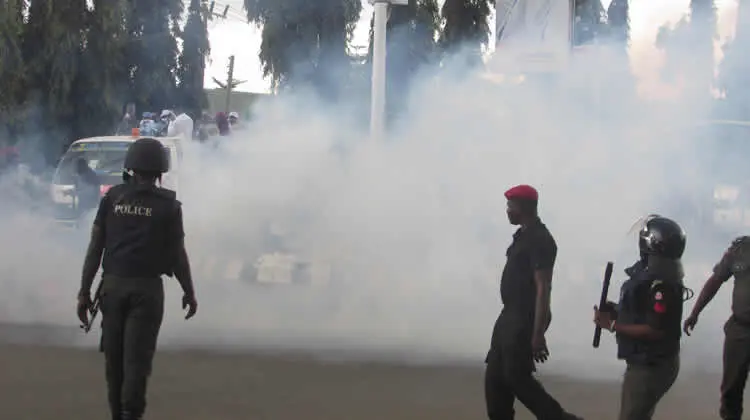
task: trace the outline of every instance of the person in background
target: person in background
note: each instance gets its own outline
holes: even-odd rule
[[[186,141],[192,140],[194,129],[194,121],[187,113],[183,112],[176,114],[170,110],[171,113],[169,117],[170,123],[167,132],[167,136],[172,137],[180,137]]]
[[[128,103],[125,109],[125,113],[116,131],[116,135],[129,135],[132,133],[132,129],[139,127],[139,123],[136,112],[136,108],[134,103]]]
[[[215,119],[217,127],[219,131],[219,136],[229,136],[231,128],[230,125],[229,120],[227,116],[224,112],[218,112]]]
[[[93,169],[89,165],[86,159],[82,157],[76,160],[75,167],[76,172],[75,187],[75,193],[77,200],[77,209],[79,214],[96,207],[99,200],[101,186],[99,177]]]
[[[234,111],[229,113],[228,119],[230,126],[234,127],[239,121],[239,114],[236,112]]]
[[[154,113],[148,112],[143,112],[142,119],[139,124],[139,131],[142,136],[156,136],[157,132],[157,126],[156,126]]]
[[[158,134],[160,136],[169,136],[169,127],[176,118],[174,111],[167,109],[161,111],[160,117],[156,124],[157,124]]]

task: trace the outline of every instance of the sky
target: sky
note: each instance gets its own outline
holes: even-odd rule
[[[241,0],[224,0],[216,2],[216,11],[222,11],[227,4],[229,11],[225,20],[216,20],[209,25],[209,34],[211,45],[211,56],[206,75],[206,88],[218,87],[211,78],[226,80],[229,57],[235,54],[235,78],[246,82],[238,87],[238,91],[264,92],[268,90],[269,82],[263,78],[261,64],[258,58],[260,42],[260,29],[254,25],[246,23]],[[636,75],[648,89],[656,89],[657,79],[656,75],[661,61],[659,53],[654,47],[654,41],[659,27],[667,22],[677,22],[688,10],[689,0],[631,0],[631,17],[632,39],[630,55]],[[736,0],[718,0],[719,30],[718,44],[733,34],[736,11]],[[354,44],[366,46],[372,10],[370,4],[365,4],[361,19],[355,31]],[[605,8],[610,1],[604,0]]]

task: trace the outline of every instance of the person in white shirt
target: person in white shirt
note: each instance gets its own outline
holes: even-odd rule
[[[171,121],[167,130],[167,136],[172,137],[182,137],[186,140],[191,140],[193,135],[194,128],[194,124],[193,119],[183,112],[173,118],[173,120],[170,116]],[[171,115],[175,115],[173,111]]]

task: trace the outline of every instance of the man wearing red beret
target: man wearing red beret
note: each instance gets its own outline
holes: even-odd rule
[[[549,354],[544,335],[551,319],[550,298],[552,274],[557,252],[557,247],[554,239],[537,214],[538,192],[530,185],[518,185],[505,192],[507,203],[507,215],[511,224],[520,227],[513,235],[513,241],[506,253],[507,259],[500,285],[503,308],[494,326],[490,349],[486,357],[485,396],[489,420],[514,420],[514,403],[516,398],[523,404],[540,420],[580,420],[580,417],[567,413],[534,377],[535,363],[542,363],[547,360]]]

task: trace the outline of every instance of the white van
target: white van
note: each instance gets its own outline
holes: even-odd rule
[[[90,168],[96,173],[100,186],[99,197],[103,196],[112,186],[123,182],[122,177],[125,156],[130,145],[141,137],[135,129],[132,136],[111,136],[95,137],[78,140],[74,142],[60,160],[56,169],[51,187],[51,197],[55,210],[56,219],[63,222],[68,221],[73,222],[77,220],[81,214],[90,209],[79,209],[78,195],[75,190],[76,178],[76,166],[79,159],[83,158]],[[179,192],[179,167],[182,155],[180,137],[163,137],[157,139],[170,149],[170,170],[162,177],[163,187]]]

